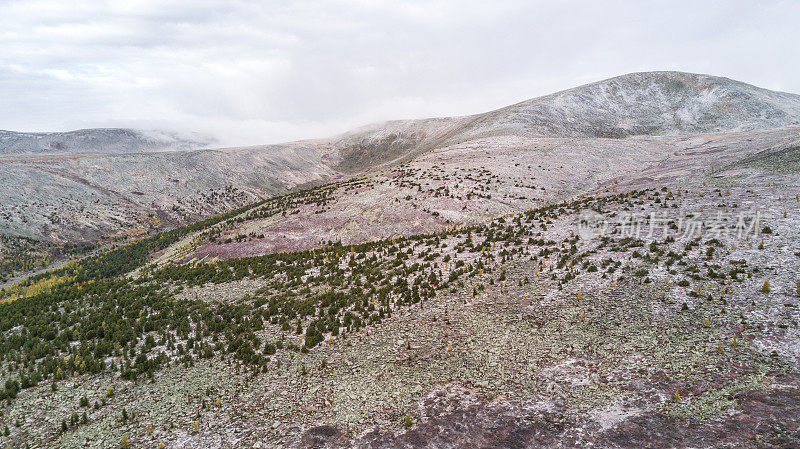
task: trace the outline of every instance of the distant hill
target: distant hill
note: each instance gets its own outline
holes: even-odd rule
[[[490,112],[460,117],[396,121],[374,124],[337,137],[333,140],[342,148],[342,169],[356,171],[370,163],[387,161],[409,153],[479,138],[502,136],[529,137],[619,138],[640,135],[675,135],[772,129],[800,124],[800,95],[772,91],[722,77],[678,72],[640,72],[616,77],[525,101]]]
[[[562,137],[624,137],[636,135],[676,135],[768,129],[800,124],[800,95],[772,91],[722,77],[676,72],[645,72],[625,75],[586,85],[530,100],[491,112],[474,116],[464,131],[471,135],[503,132]]]
[[[29,133],[0,130],[0,154],[113,154],[197,150],[213,144],[213,139],[200,136],[187,136],[169,132],[111,128],[102,128],[98,129],[86,129],[64,132]]]

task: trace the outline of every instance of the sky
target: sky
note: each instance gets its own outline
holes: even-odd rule
[[[771,89],[800,93],[800,1],[530,1],[466,1],[444,0],[400,1],[334,0],[313,1],[145,0],[67,2],[62,0],[0,1],[0,129],[23,131],[58,131],[98,127],[126,127],[196,132],[216,137],[221,145],[259,144],[328,136],[376,121],[478,113],[586,83],[636,71],[675,70],[724,76]]]

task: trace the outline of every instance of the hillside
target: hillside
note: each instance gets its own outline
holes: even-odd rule
[[[645,447],[657,432],[660,446],[715,447],[745,446],[795,447],[800,439],[785,423],[796,421],[800,407],[797,340],[800,336],[800,258],[798,254],[798,170],[774,171],[774,162],[796,159],[797,127],[773,130],[656,138],[586,140],[538,138],[502,151],[476,145],[456,145],[372,175],[277,196],[194,225],[159,234],[39,276],[6,291],[0,310],[0,343],[11,348],[1,365],[7,379],[2,419],[11,427],[8,442],[32,441],[46,447],[110,447],[126,435],[135,445],[198,448],[425,447],[433,443],[448,447],[537,447],[564,442],[564,448]],[[611,176],[621,169],[602,160],[619,151],[629,159],[625,176]],[[577,168],[566,161],[599,145],[608,146]],[[629,160],[644,149],[650,149],[651,162]]]
[[[9,155],[0,158],[1,208],[8,236],[0,240],[5,273],[39,269],[56,259],[86,254],[77,242],[108,244],[84,257],[0,288],[0,444],[37,447],[137,447],[250,448],[593,447],[800,447],[800,296],[800,136],[795,95],[770,92],[722,78],[673,73],[629,74],[475,116],[398,122],[370,126],[333,138],[268,146],[166,153]]]

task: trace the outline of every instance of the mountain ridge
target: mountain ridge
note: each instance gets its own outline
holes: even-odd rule
[[[391,121],[372,124],[335,136],[331,140],[344,148],[341,152],[344,162],[370,146],[390,150],[389,155],[404,152],[408,155],[436,147],[480,138],[507,135],[534,137],[601,138],[622,138],[635,136],[684,135],[714,132],[729,132],[779,128],[800,124],[800,95],[769,90],[727,78],[709,75],[667,71],[654,72],[635,72],[579,86],[523,101],[487,112],[463,116]],[[387,162],[385,158],[374,158]],[[352,167],[344,165],[346,171]]]
[[[594,159],[601,153],[613,158],[623,157],[601,149],[623,147],[630,158],[632,145],[642,149],[636,160],[645,164],[654,151],[667,157],[666,147],[654,141],[653,135],[676,136],[783,128],[800,123],[800,96],[767,90],[726,78],[678,72],[635,72],[542,96],[488,112],[466,116],[394,121],[372,124],[333,137],[276,144],[196,150],[158,151],[165,146],[183,144],[176,134],[119,129],[81,130],[73,132],[83,144],[47,152],[1,155],[0,182],[10,187],[0,192],[0,234],[50,240],[72,240],[124,233],[131,228],[157,229],[163,223],[183,223],[305,186],[374,173],[424,156],[431,160],[453,152],[461,157],[472,147],[488,151],[560,148],[573,158]],[[39,148],[51,149],[46,138],[66,133],[27,133],[29,140],[41,135]],[[123,142],[107,146],[86,143],[102,144],[118,134]],[[625,143],[623,137],[648,136],[639,143]],[[149,139],[162,146],[142,148]],[[583,139],[583,144],[569,145],[570,139]],[[548,156],[549,164],[562,165]],[[619,141],[606,143],[599,141],[608,138]],[[558,143],[547,143],[546,139],[559,139]],[[475,157],[488,158],[488,153]]]
[[[419,149],[454,143],[481,137],[509,134],[544,137],[598,137],[621,138],[639,135],[680,135],[715,132],[728,132],[776,128],[800,124],[800,95],[766,89],[726,77],[675,71],[650,71],[629,73],[585,84],[480,113],[457,116],[384,121],[367,124],[326,138],[232,147],[226,149],[263,148],[314,142],[326,142],[341,148],[344,170],[355,168],[346,166],[349,154],[373,146],[395,155],[409,149]],[[0,130],[0,154],[54,153],[89,154],[109,154],[212,149],[213,139],[199,134],[183,135],[175,132],[126,128],[87,128],[63,132],[20,132]]]

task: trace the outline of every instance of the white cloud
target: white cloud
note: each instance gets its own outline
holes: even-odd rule
[[[226,144],[251,144],[324,136],[377,120],[475,113],[588,82],[633,71],[674,69],[723,75],[769,88],[800,92],[799,66],[800,5],[792,2],[666,2],[395,1],[340,0],[251,2],[226,0],[65,2],[53,1],[6,1],[0,21],[0,89],[6,107],[0,109],[0,129],[51,130],[101,126],[150,126],[218,134]]]

